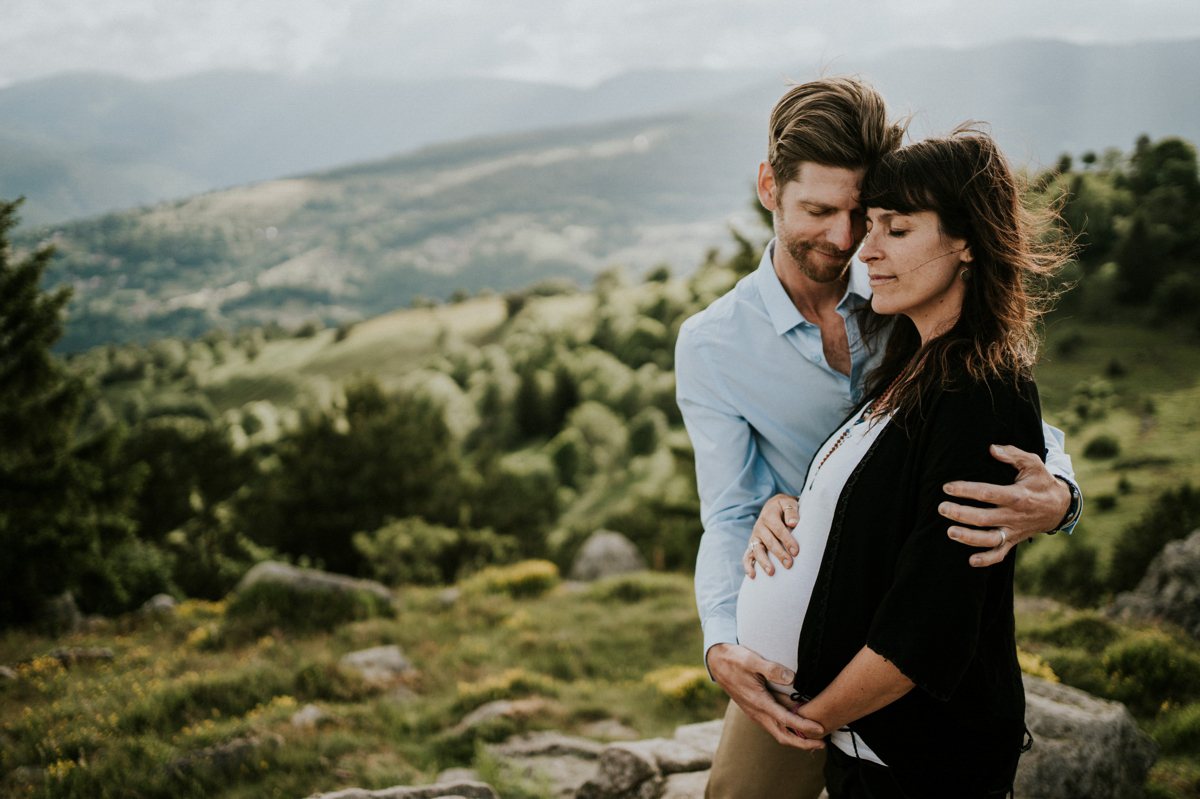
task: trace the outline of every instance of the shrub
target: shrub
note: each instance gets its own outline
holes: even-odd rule
[[[1159,495],[1139,519],[1122,531],[1114,546],[1108,586],[1114,592],[1134,589],[1141,580],[1154,557],[1171,541],[1183,538],[1200,526],[1200,493],[1187,483]]]
[[[515,554],[516,544],[512,537],[496,535],[492,530],[454,529],[426,522],[419,517],[408,517],[391,523],[371,533],[355,533],[352,544],[363,556],[375,578],[388,585],[453,583],[461,569],[477,569],[489,563],[503,562]]]
[[[1117,504],[1117,495],[1111,493],[1097,495],[1091,499],[1091,503],[1098,512],[1106,512],[1115,508]]]
[[[690,593],[691,587],[687,579],[678,575],[647,571],[618,575],[600,580],[593,584],[588,593],[589,598],[596,601],[609,602],[615,601],[633,603],[660,596],[672,596]]]
[[[521,668],[511,668],[497,675],[490,676],[476,682],[458,682],[457,687],[457,698],[454,707],[457,712],[467,712],[489,702],[504,699],[512,699],[536,694],[540,695],[555,696],[559,692],[556,681],[545,675],[529,672]]]
[[[1166,701],[1185,701],[1200,697],[1200,655],[1195,646],[1188,647],[1160,630],[1151,629],[1139,632],[1109,646],[1102,656],[1102,667],[1108,676],[1107,696],[1125,702],[1135,713],[1150,714],[1157,710]]]
[[[1057,598],[1075,605],[1092,606],[1104,595],[1105,587],[1098,575],[1098,554],[1096,548],[1081,541],[1071,541],[1058,555],[1046,559],[1041,568],[1037,580],[1039,593]]]
[[[368,591],[297,591],[278,583],[262,582],[255,584],[233,596],[227,607],[225,622],[221,629],[221,637],[237,641],[259,636],[277,627],[297,632],[328,631],[342,624],[382,616],[389,617],[395,615],[392,604]]]
[[[1153,728],[1153,737],[1165,754],[1193,754],[1200,751],[1200,703],[1194,703],[1182,707],[1169,709],[1158,717]]]
[[[1020,667],[1022,672],[1056,683],[1060,681],[1058,677],[1048,663],[1038,656],[1023,650],[1018,647],[1017,654]]]
[[[1114,642],[1120,635],[1118,628],[1104,617],[1093,613],[1083,614],[1063,623],[1033,631],[1028,635],[1031,639],[1048,643],[1058,647],[1083,649],[1089,652],[1098,653]]]
[[[1093,459],[1104,459],[1116,457],[1120,452],[1120,445],[1116,438],[1110,435],[1105,434],[1094,437],[1090,440],[1086,446],[1083,453],[1086,458]]]
[[[494,594],[501,593],[517,598],[539,596],[560,583],[559,569],[554,563],[543,560],[527,560],[510,565],[485,568],[464,582],[462,587],[465,592],[472,593]]]
[[[643,682],[654,689],[659,697],[667,703],[687,707],[692,707],[717,694],[721,691],[712,681],[704,668],[688,666],[675,665],[658,669],[645,675]]]

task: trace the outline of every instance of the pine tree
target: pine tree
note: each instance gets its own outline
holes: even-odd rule
[[[0,624],[24,623],[36,617],[45,599],[71,588],[79,598],[95,603],[121,593],[120,580],[105,563],[111,548],[131,537],[132,526],[125,512],[132,494],[128,476],[111,470],[118,444],[114,430],[82,443],[74,439],[88,389],[82,380],[69,374],[50,350],[62,335],[64,311],[71,295],[68,287],[45,292],[40,285],[54,253],[45,247],[16,260],[6,236],[16,224],[18,202],[0,201],[0,553]]]

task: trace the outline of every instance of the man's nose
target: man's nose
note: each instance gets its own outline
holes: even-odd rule
[[[834,221],[826,236],[829,243],[843,251],[848,251],[857,244],[853,221],[849,215],[839,215]]]

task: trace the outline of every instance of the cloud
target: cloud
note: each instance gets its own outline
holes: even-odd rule
[[[644,68],[784,68],[792,64],[866,56],[903,46],[965,46],[1023,37],[1059,38],[1082,43],[1200,37],[1200,4],[1189,0],[1009,0],[984,4],[970,0],[739,0],[524,0],[5,0],[0,16],[0,79],[12,81],[65,71],[100,70],[147,78],[167,77],[212,69],[248,69],[298,73],[332,71],[412,79],[448,75],[489,75],[585,85],[626,70]]]

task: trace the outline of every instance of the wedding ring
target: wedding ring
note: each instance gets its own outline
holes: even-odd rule
[[[797,510],[796,506],[792,505],[784,505],[783,508],[785,510]]]
[[[1006,534],[1004,530],[1000,530],[1001,537],[1001,541],[997,548],[1000,548],[1006,545],[1007,539]]]

